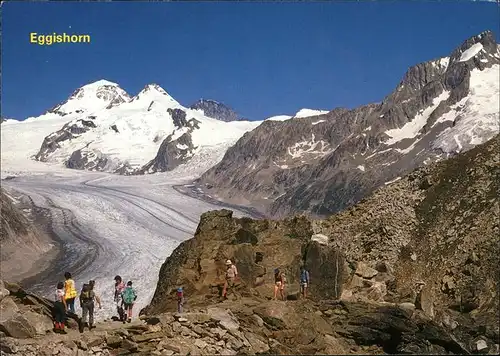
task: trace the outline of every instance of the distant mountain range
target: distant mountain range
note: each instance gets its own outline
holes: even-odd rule
[[[486,141],[499,131],[500,51],[492,32],[486,31],[467,40],[445,57],[432,60],[410,67],[397,87],[380,103],[369,104],[352,110],[337,108],[330,111],[303,109],[293,115],[278,115],[262,121],[247,121],[228,106],[213,100],[202,99],[188,107],[183,106],[158,85],[149,84],[135,96],[131,96],[113,82],[102,80],[80,87],[67,99],[40,116],[29,118],[21,122],[13,120],[2,121],[2,160],[18,161],[29,158],[73,168],[122,174],[146,174],[173,170],[180,166],[189,167],[199,174],[207,170],[195,184],[199,189],[215,198],[237,204],[251,205],[272,216],[280,216],[303,211],[318,215],[326,215],[352,205],[374,190],[431,161],[442,160]]]
[[[499,131],[500,65],[500,51],[492,32],[484,32],[467,40],[446,57],[436,59],[410,67],[395,90],[380,103],[369,104],[352,110],[339,108],[326,113],[319,113],[308,117],[267,121],[246,134],[227,151],[222,161],[202,175],[197,182],[199,188],[216,198],[233,203],[254,206],[274,217],[300,212],[308,212],[322,216],[344,209],[362,199],[374,190],[397,179],[416,168],[436,160],[441,160],[471,148],[490,139]]]

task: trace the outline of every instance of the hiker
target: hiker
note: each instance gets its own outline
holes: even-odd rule
[[[122,292],[122,297],[123,303],[128,320],[129,324],[131,322],[132,316],[132,311],[134,303],[137,298],[137,296],[136,292],[133,288],[132,285],[132,281],[127,281],[127,285],[123,291]],[[123,323],[125,323],[125,319],[124,318]]]
[[[281,299],[285,301],[284,291],[286,278],[284,272],[281,272],[277,267],[274,271],[275,286],[274,287],[274,298],[272,299],[276,300],[277,298],[278,290],[280,293]]]
[[[96,301],[101,310],[101,305],[100,301],[96,296],[94,291],[90,284],[84,284],[79,297],[80,301],[80,306],[82,310],[82,316],[79,327],[79,331],[83,332],[85,326],[88,326],[89,330],[90,330],[96,326],[93,325],[94,321],[94,309],[95,305],[94,301]]]
[[[66,304],[64,288],[64,283],[59,281],[55,294],[54,313],[54,317],[55,323],[54,332],[59,333],[66,334],[65,327],[65,320],[67,307]]]
[[[305,266],[301,266],[300,273],[300,287],[303,298],[306,298],[307,296],[307,292],[310,281],[309,273],[305,268]]]
[[[183,311],[184,297],[183,292],[183,288],[181,287],[180,286],[177,290],[177,311],[178,313],[182,313]]]
[[[125,286],[124,282],[122,280],[121,276],[117,275],[114,279],[115,280],[114,297],[114,301],[116,304],[116,308],[119,316],[119,320],[122,321],[126,318],[125,313],[123,309],[122,291],[124,290]]]
[[[95,280],[89,280],[89,284],[88,282],[90,288],[94,293],[95,299],[99,307],[100,310],[101,308],[101,302],[100,298],[95,291]]]
[[[64,288],[65,294],[64,296],[67,307],[67,308],[71,313],[75,313],[75,300],[77,296],[77,291],[75,285],[75,283],[70,272],[65,272],[64,276],[65,276]]]
[[[229,287],[233,288],[235,284],[235,281],[238,276],[238,272],[236,267],[229,258],[226,262],[226,266],[225,279],[222,295],[223,298],[227,298],[227,291],[228,287]]]

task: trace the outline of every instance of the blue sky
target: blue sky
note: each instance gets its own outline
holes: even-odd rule
[[[149,83],[157,83],[185,106],[200,98],[213,99],[226,103],[245,117],[256,120],[279,114],[292,114],[302,108],[331,109],[335,107],[352,107],[382,100],[398,83],[409,66],[420,62],[447,55],[467,38],[488,29],[493,30],[499,40],[499,7],[494,3],[450,1],[424,1],[333,2],[258,2],[164,2],[3,2],[2,9],[2,115],[19,119],[38,115],[66,98],[79,86],[101,79],[106,79],[117,83],[132,96]],[[58,44],[50,46],[39,46],[29,43],[29,32],[45,33],[62,32],[91,35],[92,44]]]

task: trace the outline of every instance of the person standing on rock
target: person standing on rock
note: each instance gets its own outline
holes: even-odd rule
[[[303,298],[307,298],[307,292],[310,281],[309,273],[305,268],[305,266],[301,266],[300,275],[300,287]]]
[[[65,327],[65,322],[66,312],[67,308],[65,299],[64,284],[63,282],[58,282],[55,294],[54,313],[54,317],[55,323],[54,332],[59,333],[66,334]]]
[[[125,287],[125,285],[123,281],[122,280],[121,276],[117,275],[114,279],[115,280],[114,297],[114,302],[116,303],[117,313],[118,311],[120,321],[124,320],[126,316],[123,308],[123,304],[122,293]]]
[[[177,290],[177,311],[178,313],[182,313],[183,311],[184,298],[183,289],[184,288],[180,287]]]
[[[93,322],[94,324],[94,311],[95,305],[94,301],[96,301],[100,309],[101,307],[100,300],[97,299],[92,287],[88,284],[84,284],[81,292],[79,297],[80,301],[80,305],[82,309],[82,316],[81,321],[79,327],[79,331],[83,333],[84,327],[88,325],[89,331],[94,327]],[[88,318],[88,323],[86,322]]]
[[[95,298],[96,301],[99,307],[100,310],[101,308],[101,302],[100,298],[95,291],[95,280],[90,280],[88,284],[89,284],[90,289],[94,292]]]
[[[122,298],[124,305],[125,311],[127,315],[128,322],[130,323],[132,318],[132,311],[134,303],[137,298],[137,295],[135,289],[133,289],[132,285],[132,281],[128,281],[127,284],[126,288],[123,290],[122,294]],[[124,318],[123,323],[125,323],[125,319]]]
[[[66,305],[67,305],[67,310],[74,314],[75,312],[75,300],[77,296],[77,291],[75,285],[75,283],[70,272],[65,272],[64,276],[65,276],[64,288],[65,294],[64,296]]]
[[[225,282],[224,285],[222,295],[223,298],[227,298],[227,291],[228,287],[229,287],[233,288],[235,284],[235,280],[236,280],[238,276],[238,272],[236,267],[229,258],[226,262]]]
[[[278,291],[280,292],[281,300],[285,300],[284,290],[285,288],[285,280],[286,282],[285,274],[282,272],[277,268],[274,271],[275,286],[274,287],[274,298],[272,299],[276,300],[277,298]]]

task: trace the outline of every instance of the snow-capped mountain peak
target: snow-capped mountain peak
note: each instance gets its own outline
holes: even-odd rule
[[[98,80],[98,81],[82,86],[74,91],[67,100],[57,105],[47,112],[50,113],[61,115],[89,113],[95,112],[110,106],[114,106],[130,100],[130,96],[117,84],[106,80]]]
[[[159,103],[168,108],[173,107],[177,107],[181,105],[161,87],[157,83],[152,83],[145,86],[137,95],[132,98],[131,102],[139,102],[145,104],[149,107],[155,103]]]
[[[464,41],[461,46],[454,51],[451,56],[451,62],[466,62],[471,60],[486,63],[492,59],[496,60],[490,57],[495,57],[498,61],[498,47],[493,34],[491,31],[485,31]]]

